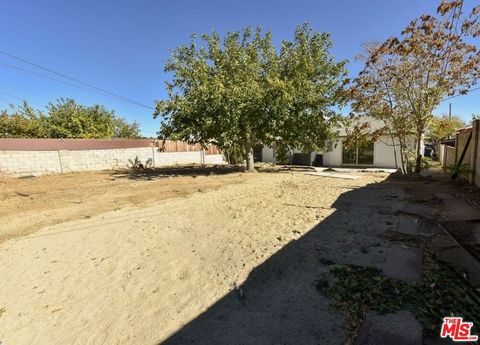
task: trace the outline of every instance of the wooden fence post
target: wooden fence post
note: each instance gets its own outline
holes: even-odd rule
[[[470,182],[476,185],[477,185],[476,180],[476,175],[477,175],[476,171],[478,155],[479,134],[480,126],[480,120],[477,119],[473,121],[472,126],[473,142],[473,146],[471,152],[471,160],[470,158],[471,165],[470,167],[472,172],[471,173],[471,180]]]

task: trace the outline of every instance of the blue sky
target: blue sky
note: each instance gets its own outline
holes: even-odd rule
[[[361,67],[353,58],[362,51],[362,43],[397,35],[414,18],[425,13],[434,13],[439,2],[431,0],[394,0],[278,1],[226,1],[212,0],[208,1],[100,0],[67,1],[63,0],[3,0],[0,15],[0,50],[5,51],[152,107],[155,99],[166,98],[164,83],[168,76],[163,73],[163,66],[169,55],[169,50],[188,42],[191,33],[208,33],[215,29],[221,34],[248,26],[261,26],[272,31],[274,41],[277,45],[282,39],[290,39],[296,26],[307,21],[315,30],[331,32],[334,42],[332,53],[338,58],[351,60],[347,68],[354,77]],[[32,70],[33,67],[0,55],[0,107],[4,109],[6,100],[21,102],[4,93],[28,100],[35,107],[42,108],[49,102],[61,97],[71,97],[83,104],[101,103],[129,120],[140,121],[144,135],[154,136],[161,120],[152,118],[151,110],[32,75],[1,65],[5,63]],[[465,120],[469,120],[472,113],[480,113],[480,91],[466,96],[452,99],[453,113],[461,115]],[[465,8],[471,8],[479,1],[465,0]],[[437,113],[448,112],[448,102],[440,106]]]

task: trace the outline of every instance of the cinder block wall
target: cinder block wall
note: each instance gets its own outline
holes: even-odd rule
[[[180,152],[160,152],[157,148],[143,148],[114,149],[96,150],[70,150],[48,151],[0,151],[0,172],[21,175],[39,175],[49,173],[61,173],[81,171],[89,171],[127,168],[130,160],[135,160],[136,156],[144,164],[148,159],[152,159],[154,166],[167,166],[167,165],[200,163],[213,164],[222,164],[226,162],[221,154],[205,155],[200,151]]]
[[[57,173],[61,172],[59,160],[59,155],[57,151],[0,151],[0,171],[8,173],[17,174],[31,173],[32,174],[53,173]]]

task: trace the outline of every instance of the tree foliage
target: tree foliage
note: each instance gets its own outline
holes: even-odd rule
[[[44,125],[42,117],[32,108],[25,102],[19,109],[11,108],[14,110],[4,110],[0,111],[0,137],[22,138],[45,137]]]
[[[122,118],[115,115],[114,111],[110,111],[101,105],[86,106],[80,105],[71,99],[60,99],[55,103],[51,103],[46,107],[46,112],[36,111],[25,102],[20,108],[9,111],[5,110],[0,113],[0,137],[57,138],[101,138],[124,137],[139,137],[139,124],[136,122],[128,123]]]
[[[332,109],[344,102],[340,92],[346,72],[344,68],[345,61],[336,62],[329,52],[332,44],[329,34],[313,32],[306,24],[297,28],[292,41],[283,41],[279,52],[272,43],[270,32],[262,33],[260,27],[253,31],[249,27],[241,32],[230,32],[223,39],[216,33],[201,36],[200,40],[194,35],[190,44],[176,48],[165,67],[165,71],[173,74],[172,81],[167,82],[168,100],[157,101],[155,116],[161,116],[163,120],[160,130],[161,137],[181,139],[193,143],[207,144],[212,142],[227,151],[241,151],[247,162],[248,169],[253,170],[252,149],[259,144],[275,146],[279,154],[286,153],[289,149],[296,148],[307,151],[322,147],[326,139],[332,136],[340,118]]]
[[[354,81],[351,93],[353,100],[353,109],[360,114],[366,114],[384,120],[387,125],[387,129],[401,138],[400,150],[404,151],[407,147],[406,140],[412,133],[416,137],[415,171],[419,173],[421,161],[420,142],[427,126],[433,117],[432,113],[445,97],[457,94],[465,94],[480,78],[480,52],[476,46],[469,41],[468,37],[480,37],[479,20],[480,7],[476,7],[467,15],[463,15],[463,1],[459,0],[448,1],[444,0],[438,8],[438,16],[424,15],[412,21],[403,31],[400,37],[391,37],[384,42],[368,45],[364,56],[365,68]],[[402,152],[402,165],[408,164],[406,157],[406,152]]]
[[[436,116],[432,117],[427,126],[426,131],[426,140],[428,140],[436,147],[440,140],[449,138],[454,136],[456,132],[459,128],[463,128],[466,124],[460,117],[456,116],[452,116],[450,119],[448,115],[444,115],[440,116]]]

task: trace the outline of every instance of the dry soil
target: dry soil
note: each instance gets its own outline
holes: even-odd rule
[[[315,344],[328,337],[332,344],[342,342],[342,317],[328,308],[328,301],[315,291],[314,281],[323,260],[356,261],[368,251],[360,249],[362,243],[376,249],[373,236],[385,230],[385,216],[378,211],[388,203],[384,196],[398,191],[395,186],[384,185],[387,174],[362,174],[358,181],[309,176],[302,172],[242,173],[181,173],[164,171],[161,175],[106,172],[56,175],[23,179],[6,177],[0,179],[0,340],[5,344],[147,344],[176,343],[259,344],[276,343],[282,343]],[[256,304],[254,288],[244,291],[241,286],[254,275],[259,278],[258,268],[282,252],[299,254],[288,246],[296,242],[316,255],[312,262],[308,259],[297,268],[301,273],[287,289],[270,289],[269,284],[281,287],[268,274],[260,273],[262,288],[271,290]],[[238,296],[238,303],[212,316],[207,313],[227,296]],[[222,335],[198,322],[203,318],[217,318],[226,325]],[[265,323],[259,331],[247,319],[265,314]],[[382,250],[368,256],[374,265],[382,262]],[[314,331],[325,318],[330,323],[327,329]],[[283,329],[296,337],[291,341],[281,335]],[[308,239],[316,228],[320,237]],[[280,319],[276,320],[267,315],[274,311]],[[303,309],[299,303],[316,307]],[[290,318],[289,327],[281,324]]]

